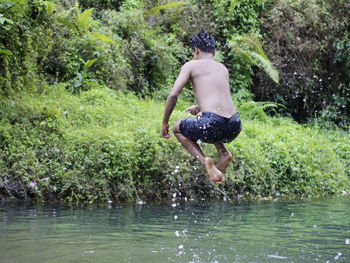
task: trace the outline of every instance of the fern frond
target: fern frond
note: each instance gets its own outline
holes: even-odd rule
[[[250,64],[255,64],[255,63],[251,55],[249,50],[246,50],[240,47],[240,46],[236,41],[232,40],[229,42],[229,46],[230,46],[232,50],[246,58]]]
[[[276,114],[276,109],[280,107],[287,109],[286,108],[285,106],[281,104],[268,101],[262,102],[248,101],[240,106],[240,112],[247,115],[250,118],[256,119],[265,120],[267,115],[265,114],[268,112],[275,112]]]
[[[161,10],[170,9],[168,8],[173,8],[190,4],[187,2],[175,2],[167,4],[163,5],[160,5],[152,8],[148,10],[147,14],[150,16],[153,16],[159,14]]]
[[[80,14],[78,14],[76,20],[76,24],[78,28],[81,32],[86,32],[91,26],[93,21],[92,14],[94,10],[94,8],[90,8],[92,9],[89,9]]]
[[[266,54],[263,49],[262,45],[260,41],[255,35],[251,34],[252,35],[242,36],[241,39],[242,40],[250,46],[257,53],[261,56],[268,60],[268,58]]]
[[[264,51],[261,43],[259,39],[255,35],[251,34],[252,35],[238,36],[232,36],[231,40],[230,40],[229,44],[233,51],[242,55],[247,59],[250,64],[256,65],[266,72],[274,82],[279,83],[279,74],[276,68],[272,64]]]
[[[259,54],[255,52],[251,52],[251,56],[252,56],[255,62],[255,64],[265,71],[270,77],[270,78],[278,84],[279,82],[279,74],[277,70],[272,64],[269,60],[263,57]]]

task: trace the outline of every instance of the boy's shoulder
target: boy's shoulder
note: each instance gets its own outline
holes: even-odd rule
[[[203,60],[198,59],[200,60],[191,60],[187,62],[184,65],[183,63],[183,67],[187,67],[188,68],[200,65],[205,64],[208,62]],[[219,62],[213,61],[211,62],[216,63],[217,63]]]
[[[208,60],[191,60],[182,65],[183,70],[184,69],[191,70],[195,68],[201,67],[201,66],[206,68],[212,66],[222,68],[227,70],[226,66],[224,64],[214,60],[211,60],[210,63]],[[208,61],[209,63],[208,65]]]
[[[191,60],[183,64],[183,67],[190,67],[196,64],[197,60]]]
[[[183,70],[181,71],[192,71],[195,67],[195,65],[199,65],[196,62],[196,60],[193,60],[189,61],[183,64],[181,69]]]

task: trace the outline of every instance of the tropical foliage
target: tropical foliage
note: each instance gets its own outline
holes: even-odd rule
[[[233,95],[243,121],[243,131],[236,141],[228,146],[234,154],[233,165],[229,168],[224,189],[231,197],[315,196],[349,191],[349,134],[346,129],[349,122],[349,41],[347,0],[297,1],[282,0],[274,1],[193,0],[187,1],[111,0],[0,0],[0,197],[66,201],[129,200],[151,198],[160,200],[177,191],[188,197],[217,198],[222,194],[210,185],[201,166],[190,158],[174,138],[168,141],[161,139],[159,130],[164,101],[183,63],[191,59],[192,51],[187,47],[191,35],[203,29],[213,32],[218,44],[216,58],[227,66],[230,72]],[[186,88],[180,98],[172,120],[186,116],[181,112],[195,100],[190,88]],[[336,128],[321,130],[330,124],[342,126],[343,131]],[[288,115],[299,121],[309,121],[309,125],[298,125]],[[207,154],[216,155],[212,147],[204,145]]]

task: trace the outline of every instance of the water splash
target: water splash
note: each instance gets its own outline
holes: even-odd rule
[[[341,251],[340,253],[339,251],[336,256],[334,258],[335,260],[339,260],[342,255]]]

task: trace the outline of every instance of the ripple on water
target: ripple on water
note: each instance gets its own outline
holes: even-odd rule
[[[350,262],[350,220],[348,214],[350,207],[350,197],[317,200],[249,203],[243,204],[233,204],[225,202],[212,204],[202,204],[192,202],[151,205],[117,206],[113,204],[102,206],[93,205],[77,207],[61,206],[52,206],[0,205],[0,262],[114,262],[117,258],[119,263],[130,262],[248,262]]]

